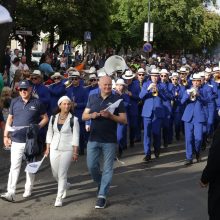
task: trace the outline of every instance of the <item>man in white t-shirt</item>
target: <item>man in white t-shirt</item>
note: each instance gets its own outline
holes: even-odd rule
[[[19,69],[22,70],[29,70],[29,68],[27,64],[26,63],[26,56],[23,55],[21,58],[19,65]]]

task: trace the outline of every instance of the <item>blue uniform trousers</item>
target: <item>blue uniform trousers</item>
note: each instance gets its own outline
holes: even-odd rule
[[[147,117],[143,117],[144,131],[144,151],[145,155],[151,155],[151,134],[153,137],[153,143],[154,151],[158,151],[160,150],[161,140],[161,131],[162,119],[160,118],[156,118],[153,116],[149,118]]]
[[[136,115],[128,115],[128,119],[129,131],[129,136],[130,144],[134,143],[135,138],[137,133],[138,127],[138,121],[137,123],[138,119],[138,116]]]
[[[202,145],[203,127],[203,123],[195,122],[184,122],[185,131],[185,135],[186,151],[186,159],[188,160],[192,160],[193,150],[195,150],[195,153],[200,153],[201,143]]]
[[[117,141],[120,149],[123,150],[127,145],[127,125],[122,124],[118,123],[117,128]]]

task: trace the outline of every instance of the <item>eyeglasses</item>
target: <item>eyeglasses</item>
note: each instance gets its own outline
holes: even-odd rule
[[[71,79],[76,81],[80,78],[77,77],[72,77]]]
[[[167,77],[167,75],[160,75],[160,77],[163,77],[161,78],[166,77]]]
[[[54,77],[54,80],[60,80],[60,77]]]
[[[39,78],[35,77],[31,77],[31,80],[37,80]]]
[[[144,76],[144,74],[138,74],[138,76]]]
[[[90,79],[91,82],[96,81],[98,80],[96,79]]]
[[[25,88],[20,88],[19,91],[27,91],[29,89]]]

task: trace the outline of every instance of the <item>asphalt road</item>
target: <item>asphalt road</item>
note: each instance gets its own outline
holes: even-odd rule
[[[147,164],[142,162],[143,156],[143,149],[141,144],[137,145],[131,149],[127,149],[124,154],[122,160],[125,164],[115,162],[115,171],[106,209],[100,210],[94,209],[96,198],[96,185],[92,182],[87,170],[86,163],[86,156],[81,156],[77,163],[72,163],[69,172],[69,181],[72,185],[63,203],[63,207],[54,207],[54,202],[56,197],[57,185],[52,176],[48,158],[44,163],[41,170],[36,177],[35,185],[32,196],[26,200],[22,196],[24,189],[25,176],[23,164],[18,184],[16,198],[16,203],[10,203],[0,199],[0,220],[18,219],[27,220],[40,220],[53,219],[51,220],[70,219],[74,220],[81,219],[103,219],[116,220],[116,219],[137,220],[207,220],[207,190],[201,189],[199,185],[199,180],[203,169],[206,163],[208,149],[204,152],[201,163],[196,163],[189,167],[184,166],[185,155],[183,142],[179,144],[175,143],[165,150],[163,149],[159,159],[154,159],[151,163]],[[0,192],[4,192],[6,188],[7,178],[9,170],[9,163],[10,151],[0,149],[0,170],[1,174],[0,183]]]

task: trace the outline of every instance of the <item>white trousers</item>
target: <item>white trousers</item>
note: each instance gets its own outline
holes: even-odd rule
[[[16,187],[20,172],[22,161],[23,156],[25,147],[25,143],[20,143],[12,142],[11,149],[11,165],[8,180],[7,190],[10,194],[11,193],[15,194],[16,190]],[[30,190],[32,189],[35,177],[35,174],[33,174],[26,172],[26,177],[25,190]]]
[[[66,189],[67,183],[67,174],[69,167],[70,167],[73,155],[73,151],[62,151],[50,149],[50,160],[53,177],[55,178],[58,183],[58,187],[57,198],[61,198],[63,194]]]

